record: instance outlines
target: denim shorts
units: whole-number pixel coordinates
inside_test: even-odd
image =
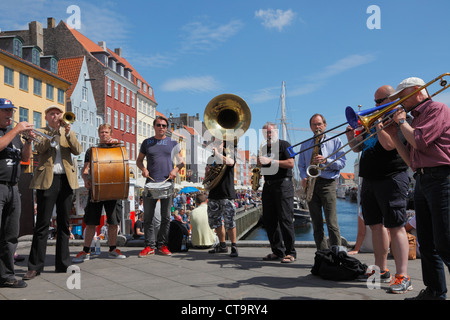
[[[236,208],[235,204],[233,200],[225,199],[216,200],[214,199],[208,199],[207,205],[208,219],[209,224],[210,228],[215,229],[221,226],[225,223],[225,227],[227,230],[232,229],[236,227],[235,219],[236,213]]]
[[[378,179],[369,179],[363,178],[361,189],[361,202],[363,218],[366,225],[382,224],[387,228],[392,228],[404,226],[406,222],[406,200],[409,184],[409,178],[408,174],[405,170],[389,178],[377,180]]]

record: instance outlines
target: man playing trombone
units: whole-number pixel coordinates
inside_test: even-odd
[[[298,162],[300,181],[301,179],[304,189],[308,179],[315,179],[314,187],[312,197],[308,205],[313,225],[314,239],[318,250],[324,250],[328,249],[327,239],[326,239],[323,225],[322,208],[323,208],[325,218],[328,230],[330,245],[341,246],[341,236],[337,218],[336,197],[336,179],[339,178],[340,172],[345,166],[346,160],[345,154],[342,148],[342,141],[337,137],[332,139],[328,139],[323,134],[317,155],[313,155],[313,150],[310,150],[315,143],[315,139],[311,139],[301,145],[300,154]],[[310,119],[310,128],[314,133],[318,130],[323,133],[327,126],[325,118],[320,114],[314,114]],[[320,176],[313,178],[309,177],[307,173],[307,169],[311,162],[318,166],[326,166],[326,168],[320,171]],[[329,141],[323,142],[325,140]]]
[[[10,128],[15,107],[10,100],[1,98],[0,101],[0,197],[0,283],[0,287],[23,288],[27,286],[26,282],[15,279],[14,262],[14,256],[17,245],[17,239],[19,235],[19,226],[21,210],[21,202],[18,185],[17,186],[21,171],[20,161],[29,161],[32,152],[31,147],[31,140],[34,136],[32,129],[33,125],[26,122],[19,122],[14,128]],[[20,138],[20,134],[26,134],[29,136],[25,140],[25,145]]]
[[[415,299],[445,299],[447,291],[444,263],[450,271],[450,145],[450,110],[447,105],[432,100],[425,89],[420,90],[425,84],[422,79],[412,77],[404,80],[400,83],[391,98],[399,98],[403,100],[402,104],[403,108],[398,110],[394,115],[393,120],[398,124],[398,128],[392,125],[389,133],[393,139],[398,152],[415,173],[416,182],[414,196],[414,202],[416,215],[418,240],[420,247],[423,280],[426,287]],[[408,142],[406,146],[402,144],[396,133],[397,129],[401,131]],[[414,118],[410,126],[406,120],[406,112],[410,112]]]
[[[34,145],[39,157],[39,161],[29,188],[36,189],[37,205],[37,217],[28,264],[28,270],[22,279],[30,280],[36,277],[44,269],[49,226],[55,204],[56,206],[57,236],[55,262],[55,272],[65,272],[71,264],[69,248],[69,216],[72,208],[73,190],[78,188],[78,181],[75,166],[72,159],[72,155],[79,155],[82,151],[82,146],[78,141],[75,134],[71,129],[71,125],[61,126],[63,110],[56,106],[50,106],[45,111],[45,118],[47,122],[47,127],[43,129],[45,134],[54,137],[55,144],[51,143],[47,138]]]
[[[396,272],[394,280],[390,283],[389,291],[395,293],[404,293],[412,288],[410,279],[407,275],[408,254],[409,244],[405,228],[406,220],[406,200],[409,184],[408,167],[395,150],[395,146],[387,130],[382,130],[384,122],[378,121],[371,130],[371,135],[376,129],[377,133],[363,142],[364,144],[357,146],[368,134],[356,136],[350,125],[347,129],[346,133],[349,145],[354,152],[363,152],[359,164],[359,176],[363,178],[361,189],[361,205],[365,225],[369,226],[372,232],[372,240],[376,265],[380,268],[380,281],[388,283],[391,279],[391,275],[387,267],[387,257],[390,243],[396,266]],[[395,90],[390,86],[386,85],[377,89],[374,95],[376,106],[383,105],[389,101],[389,97]],[[367,281],[374,273],[369,273],[358,277],[359,281]]]

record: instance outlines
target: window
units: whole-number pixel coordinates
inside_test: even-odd
[[[34,79],[33,84],[33,91],[35,95],[42,96],[42,81],[37,79]]]
[[[126,104],[129,105],[130,105],[130,90],[126,90]]]
[[[14,71],[11,69],[5,66],[4,69],[4,83],[9,85],[14,86]]]
[[[94,125],[95,116],[93,112],[90,112],[90,125],[94,126],[92,125]]]
[[[54,98],[54,87],[52,85],[48,84],[47,85],[46,94],[46,98],[50,100],[53,100]]]
[[[64,91],[62,89],[58,89],[57,94],[58,95],[57,97],[58,101],[57,99],[58,103],[65,105],[64,104]]]
[[[126,115],[126,125],[125,129],[126,127],[126,132],[130,132],[130,119],[129,115]]]
[[[106,123],[110,124],[112,123],[111,120],[111,108],[109,107],[107,107],[107,113],[106,118],[107,116]]]
[[[28,92],[28,83],[29,77],[26,75],[22,73],[20,73],[19,76],[19,87],[20,89]]]
[[[125,89],[122,85],[121,88],[121,96],[120,100],[123,104],[125,97],[124,98],[125,93],[124,95],[124,89]]]
[[[89,147],[90,147],[94,146],[95,142],[95,138],[93,137],[89,137]]]
[[[142,122],[140,119],[138,122],[138,135],[142,135]]]
[[[135,160],[135,153],[136,155],[135,145],[133,142],[131,145],[131,160]]]
[[[38,66],[40,66],[40,53],[38,49],[34,48],[32,50],[32,63]]]
[[[112,91],[111,84],[111,79],[108,78],[107,81],[107,95],[110,96],[111,96],[111,89]]]
[[[82,100],[85,102],[89,101],[88,100],[88,91],[87,87],[84,87],[83,85],[82,90]]]
[[[80,116],[79,112],[80,108],[75,106],[73,111],[75,115],[75,117],[76,119],[80,119]]]
[[[14,39],[13,46],[13,54],[21,58],[22,58],[22,41],[21,41],[18,39]]]
[[[82,109],[82,123],[86,123],[88,122],[87,115],[87,111],[86,109]]]
[[[118,111],[116,110],[114,110],[114,128],[116,128],[117,130],[118,126]]]
[[[50,63],[50,71],[55,74],[58,74],[58,64],[56,59],[55,58],[51,58]]]
[[[29,110],[25,108],[20,107],[19,110],[19,122],[26,121],[28,122],[28,112]]]
[[[87,136],[83,135],[81,137],[81,145],[84,153],[87,149],[87,145],[86,147],[87,141]]]
[[[124,114],[122,113],[120,113],[120,130],[122,130],[123,132],[124,128]]]
[[[135,132],[135,118],[133,117],[130,119],[132,120],[131,125],[131,131],[134,136]]]
[[[40,112],[34,111],[33,111],[33,122],[34,128],[41,128],[42,126],[42,114]]]
[[[118,83],[115,83],[114,86],[114,92],[115,90],[114,95],[114,97],[117,101],[119,97],[118,96],[119,94]]]
[[[136,94],[132,93],[132,106],[131,104],[132,108],[135,108],[135,95]]]

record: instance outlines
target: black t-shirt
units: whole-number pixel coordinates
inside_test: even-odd
[[[266,145],[262,146],[261,155],[265,157],[271,158],[275,160],[286,160],[292,158],[289,153],[287,149],[291,146],[290,143],[284,140],[279,140],[276,143],[270,146]],[[280,168],[279,166],[276,171],[273,170],[277,169],[270,165],[263,165],[262,168],[262,172],[265,180],[276,180],[288,177],[292,177],[292,169]],[[277,152],[277,154],[274,153]]]
[[[390,177],[396,174],[407,170],[408,168],[407,164],[406,164],[398,153],[396,149],[389,151],[383,148],[378,139],[377,135],[375,135],[363,143],[363,149],[359,165],[359,176],[364,178],[373,179],[382,179]],[[399,130],[399,136],[403,143],[407,142]],[[367,135],[365,133],[364,139]]]
[[[23,147],[23,144],[19,136],[17,134],[7,147],[0,152],[0,181],[3,181],[15,183],[18,182],[21,171],[20,163],[21,161],[21,151]],[[10,128],[6,129],[0,129],[0,137],[4,136],[8,132],[12,129]]]
[[[231,166],[226,166],[225,172],[221,180],[217,185],[217,186],[209,191],[208,198],[216,200],[225,199],[235,199],[234,178],[234,169],[235,163]],[[209,165],[216,166],[216,161],[214,157],[210,156],[207,163]],[[235,161],[235,154],[236,150],[234,150],[234,154],[232,156],[234,161]]]

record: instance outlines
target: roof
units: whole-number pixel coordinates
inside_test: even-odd
[[[132,70],[132,73],[136,80],[140,80],[143,83],[147,84],[147,86],[152,88],[148,83],[132,66],[126,59],[118,55],[114,52],[108,48],[106,48],[106,51],[100,46],[76,30],[70,27],[64,22],[61,22],[65,24],[68,29],[85,49],[91,53],[104,52],[111,56],[119,62],[123,64],[125,68]],[[146,93],[141,89],[138,90],[145,96],[146,96],[156,103],[154,98],[154,94],[150,94]]]
[[[348,180],[353,180],[354,178],[354,173],[342,173],[341,171],[340,175],[341,175],[343,179]]]
[[[60,59],[58,63],[58,75],[72,83],[72,85],[68,88],[67,93],[67,99],[69,99],[74,90],[79,78],[80,73],[83,62],[85,57],[80,55],[79,57],[69,58]]]

